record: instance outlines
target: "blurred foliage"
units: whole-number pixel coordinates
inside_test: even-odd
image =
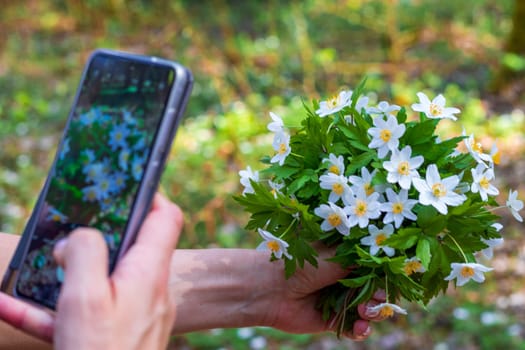
[[[0,210],[0,231],[20,233],[46,175],[86,58],[93,49],[103,47],[161,56],[177,60],[193,69],[196,80],[184,122],[181,126],[162,180],[162,189],[185,210],[186,224],[181,247],[255,247],[257,235],[243,231],[247,217],[230,198],[240,190],[237,172],[248,164],[254,164],[272,146],[266,130],[270,110],[280,114],[288,125],[296,122],[302,101],[331,95],[343,87],[354,87],[366,74],[371,101],[387,100],[402,105],[411,104],[420,89],[431,95],[443,92],[448,103],[461,109],[461,122],[441,132],[459,134],[462,127],[482,138],[481,142],[489,146],[495,138],[503,152],[502,163],[505,173],[497,187],[511,186],[523,192],[525,115],[523,111],[525,100],[517,86],[512,93],[489,90],[489,84],[502,63],[515,70],[523,70],[523,55],[504,52],[504,39],[511,31],[513,1],[468,0],[460,1],[410,0],[355,0],[255,1],[221,0],[198,2],[187,0],[81,0],[15,1],[0,0]],[[451,317],[450,312],[467,301],[472,315],[481,315],[489,305],[480,303],[479,289],[436,301],[440,306],[419,314],[420,319],[407,318],[381,324],[375,336],[363,344],[336,341],[333,336],[296,338],[263,329],[255,332],[266,340],[265,349],[299,349],[310,343],[315,348],[383,349],[487,349],[494,348],[523,349],[516,344],[524,341],[525,328],[508,332],[482,326],[476,318],[463,323]],[[176,338],[175,343],[195,349],[255,348],[250,341],[237,342],[234,330],[220,333],[206,345],[204,336]],[[486,286],[498,297],[507,298],[520,292],[519,280],[523,275],[502,271],[489,276]],[[524,254],[509,249],[504,257],[510,271],[518,271]],[[523,326],[525,310],[522,306],[505,308],[509,321],[515,317]],[[510,228],[511,248],[520,247],[519,227]],[[398,337],[402,342],[381,343]]]

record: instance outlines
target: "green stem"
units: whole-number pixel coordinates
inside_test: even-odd
[[[291,222],[289,226],[287,228],[279,237],[281,240],[283,236],[288,233],[288,232],[292,227],[298,220],[297,218],[294,218]]]
[[[463,251],[461,247],[458,243],[454,238],[454,237],[449,234],[451,233],[447,233],[447,237],[448,237],[452,240],[459,250],[463,257],[466,263],[468,263],[469,262],[466,256],[466,255]]]

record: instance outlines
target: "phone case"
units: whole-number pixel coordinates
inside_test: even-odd
[[[193,83],[193,76],[189,70],[178,63],[151,56],[145,56],[104,49],[100,49],[93,52],[85,66],[63,134],[48,176],[42,189],[16,249],[0,285],[0,289],[4,292],[51,310],[55,308],[54,304],[41,304],[18,293],[16,288],[20,275],[20,271],[32,240],[36,223],[44,207],[46,195],[49,189],[54,170],[60,155],[60,150],[64,148],[67,142],[66,137],[75,108],[78,103],[82,85],[85,79],[88,68],[93,60],[100,57],[122,59],[128,62],[136,62],[144,66],[167,67],[174,72],[173,83],[154,138],[147,149],[148,155],[143,168],[140,182],[137,186],[133,203],[116,255],[109,267],[111,272],[117,263],[133,243],[144,218],[148,211],[154,194],[157,188],[172,142],[188,101]]]

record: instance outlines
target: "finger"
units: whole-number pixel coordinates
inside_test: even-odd
[[[168,265],[179,237],[183,224],[183,216],[179,207],[157,192],[154,198],[151,210],[144,221],[134,244],[124,259],[140,259],[143,264]]]
[[[350,269],[346,269],[340,266],[340,264],[329,261],[327,261],[335,255],[335,249],[327,247],[323,245],[315,245],[319,255],[318,262],[318,266],[315,267],[307,263],[304,268],[304,273],[308,276],[315,276],[315,279],[311,281],[313,283],[311,287],[317,290],[333,284],[337,282],[337,280],[344,278],[350,273]]]
[[[358,304],[358,311],[359,315],[363,320],[367,320],[377,322],[383,321],[386,318],[381,316],[378,312],[370,312],[370,308],[371,308],[383,302],[375,299],[372,299],[367,302],[362,304]]]
[[[74,231],[69,235],[67,239],[56,244],[54,251],[54,256],[58,264],[62,266],[64,270],[64,281],[59,299],[59,307],[65,303],[86,303],[90,305],[95,305],[94,300],[98,301],[103,300],[111,300],[111,295],[110,286],[108,280],[108,248],[100,232],[96,230],[87,228],[81,228]]]
[[[381,289],[378,289],[374,294],[372,298],[375,300],[380,302],[381,303],[385,302],[386,300],[386,294],[385,290]]]
[[[355,341],[362,341],[368,338],[372,331],[372,329],[369,324],[369,322],[362,320],[357,320],[356,322],[355,320],[351,333],[346,333],[345,336]]]
[[[32,306],[22,301],[0,292],[0,319],[12,326],[30,335],[48,342],[52,341],[54,325],[54,320],[53,316],[41,309]]]

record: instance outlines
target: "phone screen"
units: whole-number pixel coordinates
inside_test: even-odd
[[[172,67],[103,54],[94,56],[85,72],[71,116],[53,167],[34,228],[25,259],[22,264],[15,289],[19,295],[52,308],[56,303],[64,274],[51,255],[56,242],[65,237],[76,228],[86,226],[98,229],[103,233],[109,249],[110,267],[114,264],[143,175],[144,169],[151,152],[152,143],[158,131],[172,88],[175,73]]]

